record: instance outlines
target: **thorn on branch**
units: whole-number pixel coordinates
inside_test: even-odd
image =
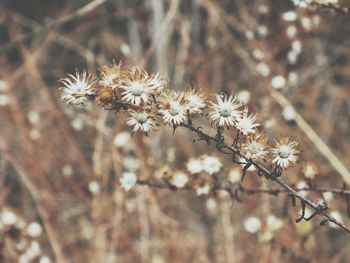
[[[305,214],[306,204],[303,200],[301,200],[302,212],[299,218],[296,219],[295,222],[298,223],[303,219],[305,218]]]
[[[243,168],[241,180],[241,183],[243,183],[244,178],[248,169],[249,169],[252,164],[250,160],[248,163],[247,162]]]

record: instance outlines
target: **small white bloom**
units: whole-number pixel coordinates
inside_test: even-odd
[[[271,86],[275,89],[280,89],[284,88],[286,84],[286,80],[283,76],[279,75],[274,77],[273,77],[271,81]]]
[[[209,184],[205,184],[202,186],[197,188],[196,191],[197,196],[204,195],[208,195],[210,191],[210,187]]]
[[[235,167],[231,169],[230,170],[228,174],[228,178],[229,182],[233,184],[240,183],[241,181],[242,175],[242,171],[241,167]]]
[[[131,136],[129,132],[120,132],[115,136],[113,141],[114,145],[118,148],[122,148],[126,146],[130,140],[131,138]]]
[[[267,226],[269,230],[274,232],[277,231],[283,227],[283,220],[278,218],[277,217],[273,215],[269,215],[267,218]]]
[[[209,198],[206,202],[206,206],[207,210],[211,212],[215,212],[217,207],[217,203],[215,199],[213,198]]]
[[[101,73],[99,81],[99,86],[102,87],[109,87],[113,89],[114,90],[120,87],[121,86],[123,81],[125,80],[127,71],[124,66],[120,63],[117,64],[116,61],[113,61],[113,64],[105,66],[99,69],[100,73]]]
[[[291,22],[296,21],[298,17],[297,18],[297,14],[293,11],[288,11],[282,14],[282,18],[284,21]]]
[[[262,37],[266,37],[269,33],[269,32],[268,28],[264,25],[259,25],[261,26],[258,26],[257,30],[258,34]]]
[[[291,25],[287,27],[286,34],[288,37],[288,38],[292,39],[296,37],[297,32],[298,32],[296,27],[293,25]]]
[[[301,44],[300,40],[294,40],[291,45],[292,49],[293,50],[299,54],[302,52],[302,42]]]
[[[4,94],[0,94],[0,106],[6,106],[10,104],[10,100],[11,101],[9,96]]]
[[[128,191],[134,187],[136,185],[137,181],[137,177],[135,173],[129,172],[124,172],[122,175],[122,176],[119,181],[120,181],[121,187],[123,189],[127,191]]]
[[[174,186],[180,189],[181,188],[183,188],[188,182],[188,177],[186,173],[182,171],[178,171],[176,172],[175,172],[170,183]]]
[[[289,64],[293,65],[297,63],[299,55],[298,53],[293,50],[290,50],[287,54],[287,56]]]
[[[81,131],[84,127],[85,126],[85,122],[83,118],[78,116],[79,117],[74,118],[71,122],[72,128],[77,131]]]
[[[30,223],[27,227],[27,234],[31,237],[36,238],[40,236],[42,232],[42,227],[39,223],[35,222]]]
[[[295,6],[302,8],[306,8],[311,4],[313,0],[292,0]]]
[[[218,103],[216,104],[212,102],[210,103],[212,104],[210,114],[209,112],[209,117],[212,121],[216,122],[218,126],[222,126],[233,127],[235,123],[235,122],[241,115],[241,111],[238,109],[242,106],[241,105],[240,103],[236,102],[236,97],[232,96],[227,97],[226,95],[221,96],[217,95],[216,97]]]
[[[303,181],[301,181],[297,184],[296,188],[299,189],[303,189],[307,188],[307,184]],[[307,191],[303,190],[299,191],[298,190],[299,195],[303,197],[306,197],[308,195]]]
[[[245,37],[249,40],[250,40],[254,38],[254,33],[251,31],[246,31],[245,33]]]
[[[168,84],[168,79],[163,75],[159,73],[156,73],[150,77],[149,83],[152,88],[152,93],[153,95],[157,95],[164,91]]]
[[[41,136],[41,134],[39,130],[37,129],[31,129],[29,133],[29,135],[30,139],[34,141],[39,139]]]
[[[269,7],[266,5],[259,5],[258,8],[258,12],[261,14],[267,14],[269,11]]]
[[[292,71],[292,72],[289,73],[288,78],[289,85],[294,86],[296,86],[298,84],[299,78],[297,73]]]
[[[248,109],[245,109],[242,115],[236,119],[236,128],[245,135],[254,134],[255,132],[255,128],[258,126],[261,124],[255,123],[256,119],[256,114],[253,113],[249,114],[248,113]]]
[[[296,113],[293,107],[291,106],[287,106],[287,108],[286,106],[282,112],[282,117],[287,121],[293,121],[295,119]]]
[[[130,55],[131,51],[130,46],[128,44],[124,43],[122,43],[120,47],[120,51],[126,56]]]
[[[94,86],[95,82],[93,79],[92,75],[84,71],[80,75],[77,71],[75,75],[69,74],[69,78],[62,79],[60,82],[64,85],[60,88],[63,92],[63,96],[62,94],[61,100],[68,104],[76,104],[74,105],[82,104],[87,100],[87,96],[95,94]]]
[[[202,161],[199,159],[195,159],[192,158],[187,162],[186,166],[187,170],[192,174],[196,174],[201,172],[203,169]]]
[[[312,23],[310,18],[308,17],[302,17],[301,22],[302,27],[307,31],[310,31],[312,28]]]
[[[7,90],[8,89],[8,85],[7,81],[3,80],[0,80],[0,92],[3,92]]]
[[[100,191],[100,184],[96,181],[95,180],[91,181],[88,185],[88,188],[90,192],[94,195],[98,194]]]
[[[71,165],[64,165],[62,168],[62,172],[64,176],[68,177],[72,175],[73,171],[73,169]]]
[[[17,218],[16,214],[11,211],[7,210],[3,210],[1,214],[1,220],[4,226],[5,225],[13,225],[17,222],[18,218]]]
[[[214,156],[204,155],[202,158],[202,166],[204,171],[210,175],[217,173],[221,170],[222,164],[218,158]]]
[[[297,160],[297,154],[298,156],[299,152],[297,149],[298,143],[297,141],[293,141],[286,137],[284,137],[278,141],[276,141],[276,146],[271,150],[275,157],[273,160],[273,163],[276,163],[279,167],[284,168],[288,167],[290,163],[295,163]]]
[[[40,120],[40,114],[39,116],[38,112],[34,111],[30,111],[30,113],[29,111],[27,117],[30,123],[30,124],[35,125],[39,124]]]
[[[243,104],[248,104],[248,103],[250,99],[250,92],[247,90],[242,90],[238,92],[237,97],[237,101]]]
[[[260,60],[264,59],[265,55],[260,49],[254,49],[253,51],[253,55],[255,59]]]
[[[262,76],[266,77],[270,75],[270,69],[268,65],[262,62],[257,65],[257,70]]]
[[[146,134],[155,128],[156,124],[155,117],[154,115],[145,111],[138,112],[133,110],[128,111],[131,117],[129,117],[126,123],[128,125],[133,127],[133,132],[141,131],[142,132],[146,133]]]
[[[39,263],[51,263],[51,259],[47,256],[42,256],[39,261]]]
[[[262,224],[259,218],[255,217],[250,217],[244,221],[244,227],[246,231],[252,234],[253,234],[257,233],[260,229],[262,225]]]

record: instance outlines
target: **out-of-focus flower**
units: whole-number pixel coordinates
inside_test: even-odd
[[[286,137],[284,137],[279,140],[274,142],[276,143],[275,148],[272,148],[272,152],[274,156],[273,163],[276,163],[279,167],[284,168],[288,167],[290,163],[295,163],[297,160],[297,155],[299,154],[299,150],[297,149],[298,143],[297,141],[293,141]]]
[[[292,0],[295,6],[297,6],[303,8],[307,8],[313,1],[314,0]]]
[[[245,108],[242,115],[237,118],[236,121],[236,128],[245,135],[247,135],[255,133],[255,128],[261,124],[255,123],[254,123],[256,120],[256,114],[253,113],[249,114],[248,115],[248,110],[249,109]]]
[[[189,88],[184,94],[184,99],[186,102],[187,109],[190,115],[191,114],[198,114],[203,112],[203,111],[206,107],[206,97],[204,94],[197,91],[193,88]]]
[[[243,104],[248,104],[248,103],[250,99],[250,92],[247,90],[242,90],[238,92],[237,97],[237,101]]]
[[[91,74],[90,74],[85,71],[84,70],[81,74],[77,71],[75,75],[69,74],[69,77],[59,80],[64,85],[59,89],[63,91],[63,95],[61,96],[61,100],[65,102],[67,105],[72,104],[77,105],[82,104],[87,100],[87,96],[95,94],[95,90],[94,86],[95,82]]]
[[[291,121],[295,119],[296,113],[293,107],[291,106],[287,106],[287,108],[286,106],[282,112],[282,117],[287,121]]]
[[[258,72],[259,73],[263,76],[266,77],[270,75],[270,69],[268,65],[262,62],[260,62],[257,66],[256,68]]]
[[[241,167],[237,166],[239,167],[235,167],[229,170],[228,177],[229,182],[233,184],[239,183],[241,181],[242,175],[242,171]]]
[[[123,189],[127,191],[131,190],[136,184],[137,182],[137,177],[135,173],[129,172],[124,172],[121,177],[119,181],[120,181],[121,187]]]
[[[301,181],[296,185],[297,189],[303,189],[307,188],[307,185],[305,181]],[[308,192],[304,190],[300,190],[299,192],[298,190],[299,195],[303,196],[301,197],[306,197],[308,193]]]
[[[119,148],[122,148],[127,146],[129,141],[131,138],[130,133],[128,132],[120,132],[115,136],[113,141],[115,146]]]
[[[13,225],[17,222],[18,218],[16,214],[14,212],[7,210],[3,210],[1,213],[1,221],[3,225]]]
[[[267,142],[268,140],[266,136],[262,134],[254,134],[254,135],[248,138],[247,140],[248,141],[243,144],[243,151],[245,155],[248,159],[251,159],[256,160],[264,158],[268,153],[268,144]]]
[[[155,119],[155,115],[152,113],[145,111],[138,112],[133,110],[128,110],[129,113],[131,117],[129,117],[126,124],[133,127],[133,132],[141,131],[142,132],[146,133],[146,134],[152,130],[154,130],[157,124]]]
[[[183,97],[184,93],[180,93],[172,92],[171,91],[167,93],[161,98],[160,103],[161,107],[159,111],[163,116],[163,118],[164,122],[168,124],[179,125],[183,123],[187,120],[186,111],[187,113],[187,107],[184,101]]]
[[[94,195],[98,194],[100,191],[100,186],[98,182],[94,180],[90,182],[89,181],[88,187],[89,191]]]
[[[244,229],[248,232],[252,234],[253,234],[257,233],[260,229],[262,225],[261,220],[259,218],[255,217],[250,217],[244,221]]]
[[[282,14],[282,18],[284,21],[291,22],[296,21],[298,17],[297,18],[297,14],[293,11],[288,11]]]
[[[330,216],[337,220],[339,222],[343,223],[343,219],[341,215],[338,211],[332,211],[331,213],[330,211]],[[337,229],[340,227],[332,222],[331,223],[330,221],[329,226],[333,228],[337,228]]]
[[[203,169],[203,165],[201,160],[200,159],[196,159],[192,158],[186,163],[186,167],[188,171],[192,174],[196,174],[201,172]]]
[[[241,111],[238,109],[242,106],[241,105],[240,103],[236,102],[236,98],[235,96],[231,96],[227,97],[226,95],[218,95],[216,96],[217,100],[217,105],[216,103],[210,102],[212,104],[210,114],[209,112],[209,117],[212,121],[216,122],[218,126],[222,126],[232,127],[235,125],[235,121],[241,116]]]
[[[188,182],[188,176],[185,172],[181,171],[178,171],[174,173],[172,178],[170,182],[172,185],[180,189],[184,187]]]
[[[214,156],[204,155],[202,158],[202,163],[203,171],[204,171],[210,175],[214,174],[220,171],[221,167],[222,167],[222,163],[221,162],[218,158]]]
[[[269,230],[274,232],[277,231],[283,227],[283,220],[273,215],[269,215],[267,218],[267,227]]]
[[[203,185],[196,188],[196,192],[197,196],[206,195],[208,195],[210,191],[210,185],[207,183]]]
[[[36,238],[40,236],[42,232],[42,227],[39,223],[35,222],[30,223],[27,227],[27,234],[31,237]]]
[[[283,76],[279,75],[274,77],[273,77],[271,81],[271,86],[275,89],[280,89],[284,88],[286,84],[286,80]]]
[[[305,178],[313,180],[318,173],[318,168],[315,162],[309,161],[302,166],[302,173],[304,174]]]
[[[127,73],[127,69],[123,66],[121,62],[117,64],[114,60],[112,65],[104,66],[101,68],[99,70],[101,74],[99,81],[99,85],[102,87],[106,87],[111,88],[114,90],[120,87],[126,78]]]

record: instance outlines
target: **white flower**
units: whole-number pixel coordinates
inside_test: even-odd
[[[190,115],[191,114],[197,114],[202,112],[206,107],[206,97],[205,95],[200,93],[201,92],[196,92],[196,90],[192,88],[191,88],[185,92],[184,95],[184,99],[186,102],[187,109]]]
[[[254,136],[248,138],[247,142],[243,144],[243,150],[247,158],[255,160],[264,158],[268,153],[267,146],[268,148],[267,141],[267,137],[263,135],[259,134],[255,134]]]
[[[296,21],[298,17],[297,18],[297,14],[293,11],[288,11],[282,14],[282,19],[285,21],[291,22]]]
[[[47,256],[42,256],[40,259],[39,263],[51,263],[51,261],[49,257]]]
[[[270,75],[270,69],[268,65],[262,62],[260,62],[257,66],[257,68],[256,68],[258,72],[259,73],[263,76],[266,77]]]
[[[127,191],[128,191],[134,187],[136,185],[137,181],[137,177],[135,173],[129,172],[124,172],[122,175],[122,176],[119,181],[120,181],[121,187],[123,189]]]
[[[282,76],[279,75],[274,77],[273,78],[271,81],[271,86],[275,89],[281,89],[285,87],[286,83],[286,79]]]
[[[206,202],[206,206],[207,210],[211,212],[215,212],[217,207],[217,203],[215,199],[213,198],[209,198]]]
[[[289,25],[287,28],[286,33],[288,37],[288,38],[292,39],[295,38],[298,31],[296,26],[292,25]]]
[[[300,8],[305,8],[309,6],[312,2],[314,0],[292,0],[295,6],[302,7]]]
[[[35,238],[40,236],[42,232],[42,228],[40,224],[36,222],[34,222],[30,223],[27,227],[27,232],[29,236]]]
[[[100,191],[100,186],[98,182],[94,180],[90,182],[89,181],[88,187],[89,191],[94,195],[98,194]]]
[[[209,114],[209,118],[213,121],[217,123],[218,126],[225,126],[230,127],[234,126],[235,122],[241,115],[241,114],[240,110],[237,110],[241,107],[241,103],[236,102],[236,97],[232,96],[227,97],[226,95],[221,96],[217,94],[216,98],[218,103],[216,104],[212,102],[211,111]]]
[[[262,225],[261,220],[256,217],[250,217],[244,221],[244,227],[246,231],[252,234],[256,234],[254,233],[258,232]]]
[[[121,91],[122,98],[121,98],[124,102],[132,104],[138,106],[143,103],[147,103],[150,99],[150,95],[154,94],[154,90],[149,80],[149,77],[147,73],[135,67],[130,74],[129,78],[125,81],[123,85],[121,85],[122,93]]]
[[[245,135],[247,135],[255,133],[255,127],[259,126],[261,125],[257,123],[253,123],[256,121],[256,114],[252,113],[249,116],[247,108],[243,112],[242,116],[238,117],[236,120],[236,128]]]
[[[130,133],[126,132],[121,132],[119,133],[115,136],[113,141],[115,146],[119,148],[122,148],[126,146],[131,138]]]
[[[218,158],[214,156],[204,155],[202,158],[202,166],[204,171],[210,175],[214,174],[220,171],[222,164]]]
[[[146,133],[146,134],[155,128],[156,124],[155,117],[152,113],[149,113],[145,111],[139,112],[137,112],[133,110],[128,111],[131,116],[132,117],[129,117],[126,124],[133,127],[133,132],[141,131],[142,132]]]
[[[284,137],[278,141],[276,141],[276,146],[271,150],[274,156],[273,163],[276,163],[279,167],[284,168],[288,167],[290,163],[295,163],[297,160],[297,155],[300,153],[297,149],[298,143],[297,141],[293,141],[286,137]]]
[[[204,195],[208,195],[210,190],[210,188],[209,184],[205,183],[207,184],[205,184],[202,186],[197,188],[196,191],[197,196]]]
[[[257,30],[259,35],[262,37],[266,37],[269,33],[269,32],[268,28],[264,25],[259,25],[261,26],[258,26]]]
[[[247,90],[242,90],[238,92],[237,97],[237,101],[243,104],[248,104],[248,103],[250,99],[250,92]]]
[[[230,183],[235,184],[241,182],[242,174],[242,169],[239,167],[235,167],[231,169],[230,170],[228,174],[228,179]]]
[[[13,225],[17,222],[18,218],[17,218],[16,214],[11,211],[7,210],[3,210],[1,214],[1,220],[3,225]]]
[[[291,106],[287,106],[287,108],[286,106],[282,112],[282,117],[287,121],[293,121],[295,119],[296,115],[296,113],[293,107]]]
[[[318,173],[318,169],[316,164],[314,162],[310,161],[309,161],[305,163],[302,168],[302,171],[305,177],[306,178],[312,180],[313,180]]]
[[[59,88],[63,91],[63,95],[61,96],[61,100],[68,104],[76,104],[74,105],[82,104],[87,100],[87,96],[95,94],[95,90],[93,86],[94,86],[95,82],[93,79],[92,75],[84,71],[80,75],[77,71],[75,75],[69,74],[68,78],[61,79],[60,82],[64,85]]]
[[[198,159],[194,159],[192,158],[187,162],[186,166],[187,170],[192,174],[196,174],[201,172],[203,169],[202,161]]]
[[[302,181],[300,181],[296,186],[297,189],[303,189],[307,188],[307,186],[306,182]],[[308,192],[304,190],[300,190],[299,192],[298,190],[299,195],[303,197],[306,197],[308,194]]]
[[[283,227],[283,220],[278,218],[277,217],[273,215],[269,215],[267,218],[267,227],[269,230],[274,232],[277,231]]]
[[[178,94],[174,92],[170,92],[164,96],[161,100],[160,104],[162,108],[158,111],[163,115],[163,118],[164,122],[168,124],[179,125],[185,122],[187,119],[186,112],[187,114],[187,107],[184,103],[183,98],[183,93]]]
[[[182,171],[179,171],[175,172],[170,183],[174,186],[178,188],[183,188],[188,182],[188,177],[186,173]]]

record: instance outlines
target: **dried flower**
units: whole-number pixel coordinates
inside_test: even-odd
[[[292,0],[295,6],[302,7],[300,8],[305,8],[309,6],[312,2],[314,0]]]
[[[236,101],[236,97],[232,96],[227,97],[226,95],[222,95],[222,96],[217,95],[216,97],[218,103],[216,104],[212,102],[211,111],[209,114],[209,118],[213,121],[217,123],[218,126],[222,126],[233,127],[235,123],[236,120],[241,116],[241,112],[238,110],[241,106],[241,104],[237,102]]]
[[[206,195],[208,195],[210,191],[210,185],[207,183],[203,184],[205,185],[199,186],[196,188],[196,192],[197,196]]]
[[[237,166],[239,167],[235,167],[231,169],[230,170],[228,174],[228,179],[230,183],[235,184],[241,182],[242,176],[242,171],[241,167]]]
[[[130,73],[129,77],[124,81],[123,85],[121,85],[122,93],[121,91],[122,98],[121,98],[124,102],[132,104],[138,106],[143,103],[147,103],[150,99],[150,95],[155,94],[154,89],[149,80],[148,74],[144,71],[138,68],[133,68]]]
[[[137,181],[137,177],[135,173],[130,172],[126,172],[124,173],[123,173],[121,178],[120,179],[121,188],[127,191],[128,191],[134,187],[136,185]]]
[[[184,102],[183,97],[183,93],[179,93],[171,92],[171,91],[163,95],[165,96],[161,98],[160,103],[161,108],[160,108],[159,112],[163,115],[163,119],[165,123],[176,125],[179,125],[185,122],[187,119],[186,113],[187,109],[186,105]]]
[[[184,94],[184,100],[186,101],[187,109],[190,115],[191,114],[195,114],[202,113],[202,112],[206,107],[206,97],[205,95],[201,93],[196,91],[194,88],[189,88]]]
[[[127,69],[123,66],[121,62],[118,65],[114,60],[112,65],[105,66],[103,67],[99,70],[101,74],[99,81],[99,86],[104,87],[112,88],[114,90],[120,87],[125,79],[127,74]]]
[[[133,126],[133,132],[141,131],[142,132],[146,133],[146,134],[152,130],[154,130],[156,125],[157,125],[154,114],[149,112],[145,111],[138,112],[133,110],[128,110],[129,113],[131,117],[129,117],[126,123],[130,126]]]
[[[268,147],[267,140],[268,140],[266,136],[261,134],[256,133],[252,137],[248,137],[247,141],[243,145],[243,151],[245,155],[248,159],[251,159],[256,160],[264,158],[268,153]]]
[[[297,150],[298,142],[299,141],[293,141],[287,137],[283,137],[278,141],[276,141],[276,146],[271,150],[275,158],[273,159],[273,163],[276,163],[279,167],[284,168],[288,167],[291,162],[294,163],[297,161],[297,155],[299,154],[299,150]]]
[[[91,74],[84,71],[80,75],[77,71],[75,75],[69,74],[68,78],[61,79],[60,82],[63,83],[63,87],[60,87],[61,90],[63,90],[63,94],[60,99],[67,104],[76,104],[74,105],[83,104],[87,100],[87,96],[95,94],[94,84],[96,83]]]
[[[248,114],[248,110],[249,109],[245,108],[242,115],[237,118],[236,123],[236,128],[245,135],[249,135],[250,134],[255,133],[255,127],[259,126],[261,124],[255,123],[254,123],[256,120],[256,114],[252,113],[250,115]]]
[[[155,73],[157,74],[153,74],[149,79],[149,83],[152,88],[152,94],[154,95],[158,95],[164,91],[168,84],[168,79],[163,75],[159,73]]]

